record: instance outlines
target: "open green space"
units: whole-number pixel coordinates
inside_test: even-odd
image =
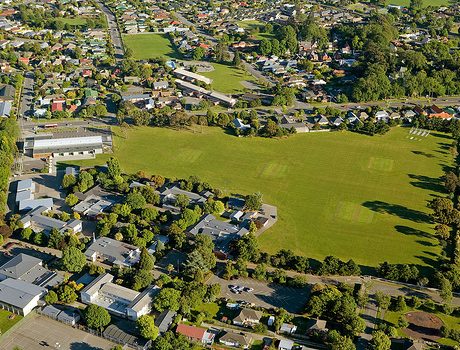
[[[447,6],[451,3],[450,2],[449,0],[423,0],[424,7],[425,6]],[[392,4],[393,5],[397,5],[402,6],[409,7],[410,3],[410,0],[387,0],[386,3],[388,5]]]
[[[22,319],[24,317],[17,315],[15,315],[13,319],[8,318],[13,314],[11,312],[4,310],[0,310],[0,334],[3,334]]]
[[[64,24],[68,24],[74,26],[82,26],[86,25],[87,22],[85,18],[82,17],[70,18],[69,18],[60,17],[55,19],[58,20]]]
[[[265,23],[261,21],[257,20],[243,20],[237,22],[237,25],[247,30],[248,29],[258,29],[259,31],[254,37],[255,39],[260,40],[264,38],[271,39],[269,38],[274,38],[274,34],[268,33],[264,33],[263,30]]]
[[[137,60],[145,60],[159,57],[176,58],[180,58],[179,54],[175,49],[168,38],[164,34],[146,33],[141,34],[135,34],[123,35],[123,39],[124,45],[133,51],[133,58]]]
[[[243,91],[244,87],[242,84],[243,81],[257,82],[253,76],[239,68],[235,67],[231,65],[215,63],[211,63],[214,68],[214,71],[199,73],[209,78],[214,79],[211,85],[214,90],[224,93],[239,93]]]
[[[370,137],[349,132],[298,134],[285,139],[239,138],[228,134],[219,128],[199,127],[192,131],[145,127],[116,128],[114,130],[115,155],[119,158],[125,172],[134,173],[140,170],[170,177],[185,177],[195,175],[228,193],[246,194],[258,191],[262,192],[264,202],[277,206],[279,219],[276,224],[259,237],[261,248],[272,253],[283,248],[317,259],[332,255],[345,259],[353,258],[357,262],[366,266],[375,266],[384,261],[395,263],[412,263],[423,266],[434,265],[440,250],[433,236],[433,226],[428,215],[427,202],[443,190],[439,178],[451,163],[451,156],[448,150],[452,141],[448,136],[434,132],[426,137],[409,135],[409,128],[398,127],[383,136]],[[95,160],[79,162],[82,165],[102,164],[109,155],[104,155]]]

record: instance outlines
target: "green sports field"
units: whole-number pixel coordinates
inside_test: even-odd
[[[237,138],[217,128],[201,128],[194,132],[144,127],[123,129],[115,128],[115,153],[126,172],[144,171],[178,177],[196,175],[229,193],[248,193],[260,191],[265,202],[278,206],[279,219],[275,226],[260,236],[260,244],[266,251],[274,252],[281,248],[289,248],[300,254],[319,259],[332,254],[344,259],[353,258],[360,264],[374,266],[383,261],[432,265],[440,251],[433,236],[425,203],[443,189],[438,180],[451,158],[447,150],[452,140],[441,134],[433,133],[427,137],[416,137],[411,140],[407,128],[395,128],[385,135],[372,137],[346,132],[299,134],[285,139]],[[84,165],[100,163],[107,159],[105,155],[95,161],[80,163]]]
[[[449,0],[423,0],[424,7],[425,6],[447,6],[450,4]],[[390,4],[408,7],[410,4],[410,0],[387,0],[386,3],[388,5]]]
[[[137,60],[145,60],[164,56],[168,58],[180,58],[179,55],[167,37],[163,34],[147,33],[145,34],[135,34],[123,35],[123,41],[124,45],[133,50],[133,58]]]
[[[242,84],[243,81],[247,81],[256,82],[255,78],[241,69],[226,64],[212,63],[214,70],[210,72],[199,73],[209,78],[213,79],[211,86],[217,91],[224,93],[239,93],[243,91],[244,87]]]

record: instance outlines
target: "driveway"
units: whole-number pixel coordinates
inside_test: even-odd
[[[228,281],[214,275],[207,283],[212,284],[217,283],[221,285],[221,297],[233,300],[242,300],[264,308],[283,308],[292,313],[301,313],[308,299],[309,293],[309,288],[298,289],[267,282],[259,281],[247,278],[243,279],[237,279]],[[251,292],[243,292],[240,294],[236,294],[230,291],[229,285],[237,285],[255,289]]]

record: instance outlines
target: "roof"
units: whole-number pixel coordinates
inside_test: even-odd
[[[0,267],[0,274],[4,275],[11,278],[18,279],[24,275],[31,272],[35,268],[42,263],[42,260],[32,256],[20,253],[8,261]]]
[[[19,211],[28,210],[33,210],[39,208],[43,208],[46,210],[53,207],[53,199],[51,198],[41,198],[39,199],[30,199],[22,200],[19,204]],[[46,218],[51,220],[60,221],[60,220],[50,218]]]
[[[26,179],[17,182],[17,192],[23,191],[26,190],[32,190],[33,186],[33,182],[32,179]]]
[[[100,237],[89,246],[85,252],[85,256],[88,258],[92,258],[94,254],[101,255],[110,262],[114,264],[130,266],[137,262],[139,255],[139,251],[138,247],[119,241],[106,237]]]
[[[14,100],[15,93],[15,89],[13,86],[9,85],[5,85],[1,87],[0,88],[0,100],[4,101],[7,100]]]
[[[278,349],[292,349],[294,342],[292,340],[282,339],[279,344]]]
[[[177,314],[175,311],[168,310],[164,310],[159,316],[155,318],[155,324],[159,329],[159,331],[163,333],[167,331],[168,331],[169,327],[173,322]]]
[[[201,81],[209,85],[210,84],[212,83],[212,79],[206,77],[202,75],[194,73],[190,71],[186,70],[182,68],[177,68],[174,70],[174,74],[179,76],[183,76],[196,80]]]
[[[0,117],[9,117],[11,114],[12,104],[10,101],[6,101],[4,102],[0,102]]]
[[[10,278],[8,278],[0,282],[0,302],[8,304],[16,307],[21,309],[26,307],[32,300],[38,296],[41,296],[45,294],[47,290],[45,288],[34,285],[28,282]]]
[[[206,332],[206,329],[193,326],[191,326],[183,324],[179,324],[176,329],[176,333],[178,333],[182,334],[187,337],[190,338],[198,340],[202,340]]]
[[[242,309],[241,309],[239,315],[234,318],[234,322],[235,321],[243,323],[248,320],[260,320],[260,319],[262,316],[262,312],[251,309],[244,308]]]
[[[248,230],[229,223],[218,220],[211,214],[207,214],[201,218],[201,219],[193,228],[189,230],[190,233],[195,235],[200,233],[214,236],[231,235],[235,235],[242,236],[249,232]]]
[[[152,287],[147,288],[134,299],[128,306],[128,307],[137,312],[141,311],[145,306],[149,306],[150,305],[152,301],[154,296],[159,292],[160,288],[156,286],[152,286]]]
[[[252,343],[252,338],[250,335],[246,334],[242,334],[231,332],[226,332],[220,339],[221,342],[229,342],[234,344],[238,344],[242,346],[245,346],[250,345],[251,341]]]

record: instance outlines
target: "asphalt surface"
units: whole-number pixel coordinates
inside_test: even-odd
[[[119,62],[123,59],[124,53],[123,43],[119,29],[117,23],[115,15],[112,12],[102,1],[98,0],[96,2],[100,8],[104,13],[107,19],[108,25],[108,29],[112,42],[114,46],[115,59]]]
[[[33,101],[34,93],[33,89],[35,84],[34,75],[32,72],[26,72],[24,76],[24,80],[20,102],[19,111],[19,116],[17,117],[31,116],[33,112]]]
[[[20,321],[8,334],[2,336],[0,343],[0,349],[5,350],[13,350],[16,345],[21,349],[28,350],[59,349],[64,350],[108,350],[114,347],[115,344],[105,339],[90,334],[54,320],[47,317],[33,314]]]

